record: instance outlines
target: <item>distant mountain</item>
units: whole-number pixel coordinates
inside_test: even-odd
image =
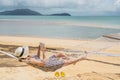
[[[33,11],[29,9],[17,9],[9,11],[0,12],[0,15],[43,15],[35,11]]]
[[[66,13],[60,13],[56,14],[51,14],[51,16],[72,16],[70,14]]]
[[[44,15],[38,12],[28,9],[17,9],[9,11],[0,12],[0,15],[34,15],[47,16],[72,16],[70,14],[66,13],[60,13],[56,14]]]

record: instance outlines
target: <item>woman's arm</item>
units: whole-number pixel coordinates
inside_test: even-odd
[[[46,48],[44,47],[43,51],[42,49],[43,55],[43,59],[45,62],[46,58]]]
[[[44,61],[39,61],[33,58],[32,57],[29,61],[30,64],[34,64],[42,67],[43,65],[44,67],[45,63]]]
[[[40,48],[41,50],[40,44],[38,47],[37,55],[40,59]]]

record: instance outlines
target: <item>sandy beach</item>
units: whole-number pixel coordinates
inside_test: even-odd
[[[56,54],[52,52],[64,49],[72,49],[82,51],[86,51],[91,52],[88,56],[87,60],[82,61],[75,64],[76,65],[71,65],[64,67],[61,68],[55,71],[49,72],[44,71],[38,68],[34,67],[22,62],[20,62],[14,59],[0,53],[0,80],[120,80],[120,56],[115,56],[117,57],[111,56],[102,55],[96,54],[92,54],[93,51],[100,52],[98,53],[103,53],[108,54],[106,53],[116,54],[120,54],[120,44],[119,44],[115,42],[110,42],[99,40],[78,40],[60,39],[43,38],[35,37],[29,37],[11,36],[0,36],[0,50],[6,51],[7,52],[13,54],[15,50],[18,46],[28,45],[30,48],[30,53],[36,53],[37,51],[37,47],[40,41],[46,44],[47,50],[47,57],[48,57],[53,54]],[[57,77],[54,75],[56,71],[57,72],[61,73],[62,72],[66,73],[64,77],[61,76]],[[73,54],[69,52],[70,53],[64,52],[67,54]]]

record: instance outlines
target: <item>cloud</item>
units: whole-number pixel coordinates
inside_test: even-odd
[[[1,0],[0,3],[2,6],[13,6],[14,5],[14,1],[12,0]]]
[[[115,3],[115,5],[120,6],[120,0],[117,0]]]
[[[109,12],[107,11],[114,12],[120,7],[120,0],[115,1],[117,0],[0,0],[0,12],[2,8],[3,9],[5,10],[8,9],[23,8],[29,8],[34,9],[38,11],[41,11],[45,13],[56,12],[56,13],[59,12],[69,12],[74,15],[75,13],[75,15],[79,15],[80,13],[87,14],[85,13],[90,14],[104,14],[104,12]]]

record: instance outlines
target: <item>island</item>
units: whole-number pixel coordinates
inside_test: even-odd
[[[50,16],[72,16],[70,14],[66,13],[59,13],[55,14],[51,14]]]
[[[12,10],[0,12],[0,15],[32,15],[45,16],[72,16],[68,13],[64,13],[52,14],[47,15],[39,13],[39,12],[31,10],[32,9],[14,9],[16,10]]]
[[[42,14],[35,11],[33,11],[29,9],[16,9],[14,10],[6,11],[0,12],[0,15],[42,15]]]

